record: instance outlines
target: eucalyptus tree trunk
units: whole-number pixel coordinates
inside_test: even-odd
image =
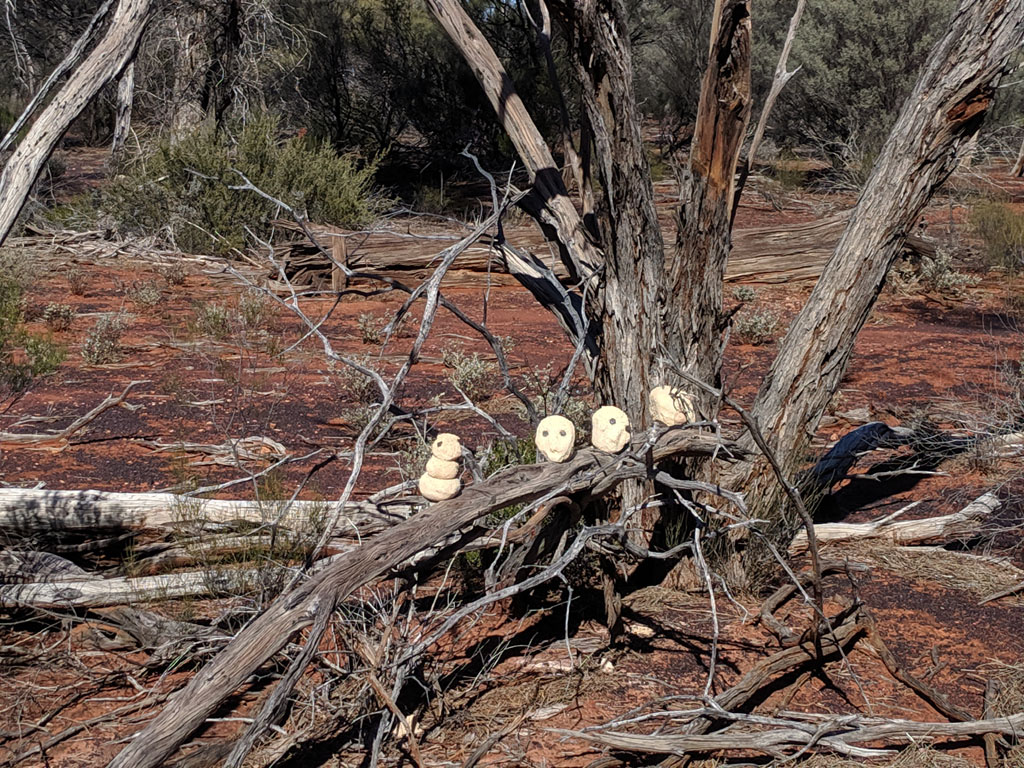
[[[847,370],[856,339],[884,285],[886,276],[927,202],[957,166],[966,147],[978,132],[1011,56],[1024,43],[1024,0],[964,0],[953,15],[947,33],[933,50],[914,89],[904,105],[854,209],[846,229],[807,302],[789,328],[773,364],[760,389],[752,411],[769,446],[787,473],[798,469],[809,439]],[[782,537],[792,532],[780,510],[786,509],[763,463],[757,463],[741,481],[766,515],[779,523]]]
[[[131,117],[134,99],[135,81],[135,64],[130,63],[118,81],[115,125],[111,148],[111,168],[117,168],[122,164],[128,135],[131,128]]]
[[[153,0],[120,0],[106,34],[44,109],[10,157],[0,177],[0,245],[7,238],[41,169],[58,141],[73,121],[104,85],[116,77],[132,59],[149,17]]]

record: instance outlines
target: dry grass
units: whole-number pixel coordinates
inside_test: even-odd
[[[962,757],[940,752],[925,746],[908,748],[889,760],[869,763],[876,768],[976,768],[975,763]],[[804,768],[860,768],[865,765],[864,761],[822,754],[813,756],[799,764]]]
[[[983,597],[1008,588],[1024,580],[1024,571],[1016,567],[1006,558],[947,550],[940,547],[902,547],[887,545],[873,541],[841,545],[842,553],[852,559],[882,568],[902,577],[936,583],[945,587],[966,591],[979,597]],[[1004,604],[1018,606],[1024,605],[1024,599],[1009,597],[1004,599]]]

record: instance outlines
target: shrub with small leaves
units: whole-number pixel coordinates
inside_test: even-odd
[[[44,321],[49,329],[55,332],[60,332],[68,330],[71,326],[76,314],[73,308],[67,304],[59,303],[50,303],[45,308],[42,316]]]
[[[367,344],[378,345],[383,343],[384,335],[383,331],[387,323],[382,319],[370,313],[363,313],[359,315],[357,323],[361,338],[363,344]]]
[[[736,317],[733,327],[736,338],[742,342],[754,345],[762,345],[772,342],[775,338],[779,329],[780,323],[778,315],[773,312],[765,310],[760,312],[741,313]]]
[[[471,355],[467,355],[459,345],[450,345],[442,350],[442,363],[450,369],[449,378],[452,384],[464,393],[474,403],[488,398],[492,392],[493,384],[492,379],[497,367],[493,363],[482,358],[475,352]]]
[[[161,269],[161,274],[165,281],[169,287],[175,287],[184,285],[187,279],[188,273],[184,265],[180,262],[173,262]]]
[[[195,304],[195,317],[189,325],[195,333],[221,340],[228,338],[231,333],[232,312],[227,306],[219,303],[212,302]]]
[[[939,293],[957,295],[966,287],[975,285],[979,282],[975,276],[966,274],[955,269],[952,263],[952,256],[947,250],[939,250],[933,258],[927,258],[922,261],[920,272],[920,279],[926,287]]]
[[[160,303],[162,296],[159,285],[154,281],[135,281],[128,286],[125,292],[126,298],[140,308],[151,308]]]
[[[243,326],[246,330],[255,330],[264,327],[269,320],[274,307],[271,301],[263,291],[257,288],[249,288],[240,297],[238,307],[238,313]]]
[[[80,267],[74,266],[65,271],[65,276],[72,294],[80,296],[85,295],[87,288],[87,279],[84,271]]]
[[[129,316],[119,313],[100,318],[85,339],[82,349],[82,357],[85,362],[91,365],[102,365],[116,362],[121,359],[122,354],[121,339],[129,323]]]
[[[753,301],[758,297],[754,287],[742,285],[743,286],[737,286],[733,291],[733,297],[738,301],[742,303],[748,303]]]
[[[342,398],[347,402],[353,402],[364,405],[368,405],[378,402],[380,398],[380,391],[373,379],[352,366],[341,362],[334,364],[332,360],[333,382]],[[364,368],[376,370],[372,361],[366,355],[353,360]]]

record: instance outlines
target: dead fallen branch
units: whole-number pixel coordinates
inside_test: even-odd
[[[867,523],[825,523],[814,526],[816,537],[821,544],[868,539],[883,539],[896,544],[917,544],[962,538],[977,534],[982,522],[1001,506],[1001,502],[993,492],[987,492],[958,512],[947,515],[908,521],[899,521],[894,518],[901,512]],[[789,548],[791,555],[801,552],[807,548],[806,532],[800,531],[795,537]]]
[[[214,571],[194,571],[133,578],[96,579],[91,577],[82,579],[5,585],[0,586],[0,608],[64,609],[71,608],[88,608],[121,605],[202,595],[237,593],[259,576],[262,569],[234,569],[220,568]]]
[[[209,458],[192,461],[193,467],[213,464],[241,468],[245,463],[281,460],[287,455],[287,450],[282,444],[270,438],[262,436],[250,436],[237,439],[231,439],[219,444],[207,444],[183,442],[173,443],[165,443],[158,441],[142,441],[141,444],[158,452],[175,452],[191,454],[199,454]]]
[[[60,532],[94,532],[127,530],[219,527],[235,523],[262,525],[274,524],[294,530],[307,530],[333,506],[330,502],[300,501],[286,502],[203,499],[167,493],[118,493],[89,490],[60,490],[0,488],[0,532],[24,536]],[[405,500],[378,504],[367,502],[351,502],[346,505],[336,533],[340,536],[365,535],[406,518],[415,506]]]
[[[310,625],[320,611],[329,610],[362,586],[415,557],[422,560],[443,551],[446,539],[495,511],[512,505],[540,501],[550,496],[584,492],[600,485],[610,490],[625,479],[646,475],[648,462],[679,456],[727,456],[722,444],[712,437],[675,430],[666,433],[644,456],[610,456],[588,449],[580,451],[572,460],[562,464],[549,463],[511,467],[478,484],[466,488],[457,498],[434,504],[334,561],[313,577],[284,594],[239,633],[231,643],[194,676],[181,695],[182,706],[165,707],[155,719],[126,746],[110,764],[111,768],[149,768],[161,764],[204,720],[261,665],[282,649],[296,631]],[[454,542],[454,548],[484,534],[487,529],[477,526]]]
[[[846,226],[850,211],[843,212],[802,224],[735,230],[726,273],[726,281],[771,283],[816,279],[830,256]],[[423,248],[423,239],[437,239],[442,236],[418,235],[394,231],[349,232],[318,226],[308,226],[319,243],[345,243],[342,248],[335,247],[335,253],[343,253],[347,267],[362,273],[402,273],[425,277],[436,265],[436,256],[431,250]],[[327,257],[310,241],[284,243],[275,248],[274,261],[282,264],[292,286],[327,290],[338,288],[337,270]],[[483,238],[478,245],[466,250],[453,266],[455,270],[501,274],[507,271],[495,249]],[[929,239],[909,234],[904,249],[912,257],[933,256],[936,248]],[[549,265],[559,279],[566,280],[569,274],[560,262]],[[293,222],[277,221],[276,225],[286,230],[301,231]],[[280,278],[276,270],[268,276],[273,282]],[[510,241],[516,242],[515,232],[509,232]]]
[[[20,433],[0,432],[0,450],[22,449],[47,451],[57,453],[68,447],[70,439],[82,430],[107,410],[124,404],[128,394],[133,387],[145,381],[131,381],[119,395],[111,395],[93,409],[75,420],[65,429],[52,433]]]

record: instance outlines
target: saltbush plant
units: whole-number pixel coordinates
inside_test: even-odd
[[[158,231],[181,250],[227,255],[271,236],[271,220],[283,213],[276,199],[318,222],[352,228],[368,224],[386,203],[371,187],[376,163],[361,164],[352,155],[340,155],[326,143],[317,142],[303,135],[281,140],[277,119],[264,115],[224,130],[205,126],[173,143],[162,142],[149,154],[131,163],[113,182],[101,206],[124,234],[151,234]],[[254,191],[230,188],[245,185],[246,178],[274,201]]]
[[[1018,273],[1024,266],[1024,216],[1004,204],[992,201],[986,201],[973,206],[970,215],[970,223],[975,232],[982,241],[987,262],[990,266],[1003,268],[1012,274]]]
[[[0,258],[0,394],[6,395],[23,391],[35,378],[49,374],[57,369],[66,356],[65,348],[52,340],[49,336],[29,333],[24,327],[23,295],[25,279],[24,273],[19,274],[16,261]]]
[[[119,361],[123,353],[121,339],[128,326],[130,317],[121,313],[102,316],[87,336],[83,344],[81,354],[84,361],[91,365],[104,365]]]

